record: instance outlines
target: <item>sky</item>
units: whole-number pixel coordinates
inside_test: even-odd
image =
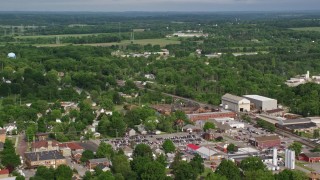
[[[0,11],[89,11],[93,12],[97,11],[102,12],[135,11],[209,11],[275,11],[310,10],[320,10],[320,0],[0,0]]]

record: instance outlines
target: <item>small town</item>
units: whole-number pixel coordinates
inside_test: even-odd
[[[45,132],[34,132],[31,137],[30,131],[18,132],[17,124],[13,123],[5,124],[0,132],[1,150],[6,150],[7,144],[15,147],[19,158],[19,166],[15,167],[18,173],[27,178],[34,177],[37,167],[57,168],[61,165],[65,165],[72,169],[73,179],[82,179],[88,172],[107,171],[118,162],[112,162],[113,153],[121,152],[128,161],[133,161],[137,153],[147,153],[145,152],[137,152],[139,146],[150,149],[150,155],[155,159],[161,158],[167,169],[171,169],[178,157],[187,162],[193,161],[195,157],[199,156],[206,171],[215,171],[223,160],[229,160],[241,166],[243,160],[253,158],[260,158],[264,166],[272,172],[279,172],[285,169],[297,169],[307,173],[311,177],[318,176],[320,172],[320,153],[313,152],[320,142],[319,138],[306,138],[299,135],[304,132],[319,137],[320,117],[303,117],[297,114],[288,113],[288,109],[277,103],[277,100],[257,95],[249,95],[237,96],[230,94],[225,94],[221,99],[221,104],[217,107],[198,103],[194,101],[173,96],[177,103],[171,104],[158,104],[147,106],[143,105],[131,108],[148,111],[153,116],[158,118],[148,120],[157,124],[162,116],[169,116],[175,113],[180,113],[179,118],[174,119],[175,129],[170,133],[163,132],[146,123],[137,125],[133,128],[127,128],[122,135],[118,134],[114,137],[103,136],[99,127],[101,117],[113,117],[115,112],[107,111],[93,103],[91,108],[96,109],[93,123],[87,126],[82,133],[74,132],[82,135],[79,141],[58,141],[57,137],[59,132],[55,132],[51,127],[46,127]],[[64,109],[64,115],[69,114],[78,109],[80,105],[76,102],[60,102],[60,108]],[[9,169],[1,169],[1,178],[9,176]],[[170,171],[166,171],[168,177],[173,176]],[[61,123],[61,119],[56,119],[56,123]],[[51,110],[47,109],[46,113]],[[29,104],[25,106],[33,106]]]
[[[139,1],[135,0],[95,0],[91,1],[77,0],[27,0],[2,1],[0,7],[0,180],[320,180],[320,0],[282,0],[272,1],[250,0],[180,0],[170,2],[166,0]]]

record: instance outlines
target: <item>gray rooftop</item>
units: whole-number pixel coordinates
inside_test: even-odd
[[[61,159],[65,159],[65,157],[60,154],[57,150],[52,150],[54,151],[50,151],[34,152],[29,152],[25,153],[25,157],[30,160],[33,161],[37,161],[39,157],[39,160],[44,160]]]
[[[92,163],[103,163],[107,161],[110,161],[106,158],[101,158],[97,159],[90,159],[89,162]]]
[[[222,97],[223,100],[229,101],[235,103],[240,103],[238,102],[242,100],[246,98],[242,97],[230,94],[226,93],[228,94],[226,94],[223,96]]]

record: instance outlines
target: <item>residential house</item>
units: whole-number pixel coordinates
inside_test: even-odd
[[[124,153],[127,157],[131,157],[133,153],[133,149],[128,146],[127,146],[123,148]]]
[[[211,130],[209,130],[203,134],[203,138],[208,141],[214,140],[215,136],[213,131]]]
[[[0,132],[0,142],[4,143],[6,138],[6,130],[5,129],[1,129]]]
[[[54,140],[46,141],[45,140],[41,141],[33,142],[31,146],[33,152],[47,151],[58,150],[59,150],[59,142]]]
[[[39,141],[44,141],[48,140],[48,138],[50,133],[38,133],[34,136],[36,136],[36,140]]]
[[[101,158],[97,159],[94,159],[88,160],[86,166],[87,164],[88,169],[93,169],[100,164],[103,165],[107,166],[108,168],[110,165],[110,161],[106,158]]]
[[[147,132],[145,129],[145,126],[142,124],[134,126],[137,127],[137,128],[140,133],[140,134],[144,135],[148,133]]]
[[[182,131],[185,132],[190,132],[188,133],[197,132],[201,131],[201,129],[191,124],[187,124],[189,125],[184,125],[186,126],[182,127]]]
[[[39,166],[53,167],[54,168],[58,167],[59,165],[66,164],[66,160],[64,156],[61,155],[59,151],[55,150],[53,150],[51,151],[32,152],[26,152],[25,155],[25,162],[29,169],[30,168],[35,168]]]
[[[5,129],[7,133],[12,134],[12,132],[17,130],[17,128],[16,123],[9,123],[5,125],[4,125],[3,129]]]
[[[72,155],[72,151],[83,150],[84,148],[78,144],[73,142],[69,142],[71,143],[62,143],[58,145],[59,147],[59,149],[63,156],[70,156]]]
[[[129,137],[135,136],[136,135],[136,131],[133,129],[129,129],[129,131],[127,133]]]

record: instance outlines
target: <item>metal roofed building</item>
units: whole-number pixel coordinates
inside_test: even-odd
[[[197,149],[196,152],[197,153],[203,158],[207,159],[211,159],[212,156],[217,153],[217,152],[208,148],[204,147],[201,147]]]
[[[270,110],[277,109],[277,100],[262,96],[258,95],[244,95],[244,97],[251,101],[250,102],[254,104],[256,109],[259,110],[265,111]]]
[[[243,97],[237,96],[230,94],[229,95],[228,93],[223,96],[222,97],[222,104],[223,108],[231,110],[237,112],[241,112],[250,111],[250,101],[247,99]]]

